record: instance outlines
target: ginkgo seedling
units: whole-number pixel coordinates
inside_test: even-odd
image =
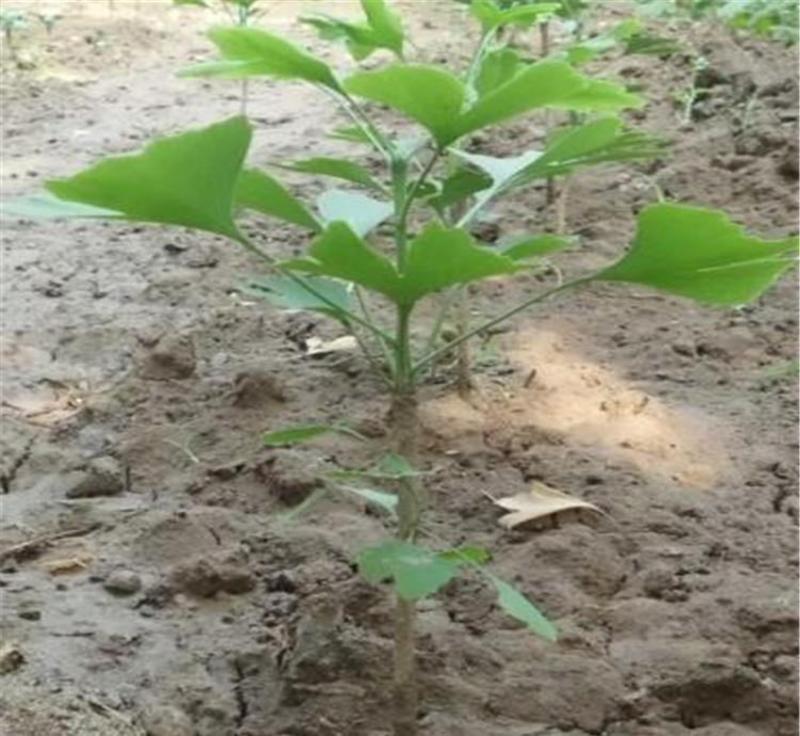
[[[596,282],[636,284],[721,307],[736,307],[756,298],[792,265],[797,248],[797,237],[765,240],[749,235],[721,212],[674,203],[654,203],[639,213],[636,234],[629,249],[609,265],[532,292],[442,344],[437,337],[459,287],[499,277],[511,279],[536,269],[572,244],[574,239],[536,231],[497,248],[477,241],[469,226],[501,195],[590,166],[647,159],[664,154],[663,143],[627,126],[619,115],[645,101],[616,82],[588,76],[563,57],[530,63],[483,38],[466,73],[406,60],[405,34],[399,16],[382,0],[361,0],[366,20],[357,23],[318,16],[308,20],[327,40],[342,41],[357,61],[379,50],[395,57],[388,65],[341,76],[320,58],[273,33],[251,27],[219,27],[209,33],[220,58],[188,69],[186,76],[243,79],[263,77],[307,83],[331,98],[346,114],[351,124],[332,133],[354,147],[369,146],[384,159],[378,174],[356,161],[320,155],[271,167],[340,180],[346,188],[328,190],[313,204],[300,201],[272,172],[246,164],[253,128],[243,116],[157,140],[138,153],[108,158],[74,176],[47,183],[48,194],[7,206],[9,214],[132,220],[191,228],[219,235],[248,250],[266,273],[246,286],[281,308],[316,312],[337,321],[345,334],[352,335],[387,387],[395,452],[367,469],[327,473],[324,484],[381,509],[394,537],[359,554],[360,573],[376,584],[391,583],[396,593],[394,733],[405,736],[417,733],[414,621],[416,600],[437,592],[458,574],[478,573],[496,590],[499,607],[544,638],[555,639],[555,626],[525,596],[487,570],[488,552],[473,547],[425,548],[426,475],[414,466],[418,434],[417,392],[437,358],[532,306]],[[470,135],[545,109],[580,111],[590,116],[579,124],[557,132],[538,149],[502,159],[463,149]],[[244,215],[288,222],[309,239],[304,254],[287,260],[254,240],[241,226]],[[266,433],[265,445],[287,447],[335,431],[363,441],[346,423],[283,428]],[[419,129],[412,139],[378,127],[371,112],[373,104],[387,106]],[[472,6],[484,29],[510,16],[491,0],[475,0]],[[553,2],[513,16],[515,23],[536,22],[557,10]],[[440,311],[432,325],[418,307],[430,299]]]

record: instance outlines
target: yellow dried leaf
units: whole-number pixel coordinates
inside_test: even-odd
[[[570,511],[585,510],[600,514],[604,513],[595,505],[577,498],[539,482],[534,482],[529,490],[512,496],[493,500],[500,507],[510,512],[499,519],[499,523],[508,529],[512,529],[523,524],[533,521],[560,515]]]
[[[58,575],[79,572],[87,568],[92,559],[90,555],[86,554],[68,558],[51,560],[42,563],[42,567],[52,575]]]

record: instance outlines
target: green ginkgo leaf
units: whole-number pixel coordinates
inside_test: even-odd
[[[361,440],[365,439],[362,435],[344,425],[338,424],[330,425],[312,424],[310,425],[300,425],[265,433],[262,437],[262,442],[269,447],[287,447],[311,441],[325,435],[334,433],[343,434]]]
[[[289,310],[314,311],[323,313],[346,322],[346,316],[350,306],[350,292],[344,283],[331,279],[309,276],[303,280],[317,293],[311,292],[293,279],[283,276],[268,276],[249,282],[245,287],[248,293],[258,296],[283,309]]]
[[[397,302],[402,299],[401,283],[395,267],[387,258],[364,242],[347,223],[338,221],[330,224],[324,232],[313,242],[309,251],[309,257],[298,259],[284,263],[284,267],[317,275],[325,275],[354,283],[382,294]]]
[[[484,96],[511,80],[517,74],[525,68],[525,64],[517,52],[509,48],[500,48],[485,55],[480,66],[475,83],[475,88],[479,96]]]
[[[354,23],[337,19],[325,14],[318,14],[311,16],[301,16],[300,21],[317,29],[322,40],[344,40],[354,59],[359,60],[365,59],[375,51],[382,48],[390,50],[401,59],[403,55],[404,36],[401,19],[389,7],[384,0],[360,0],[366,19],[366,23]]]
[[[393,540],[362,551],[358,559],[359,572],[368,581],[374,584],[391,579],[399,597],[408,600],[416,600],[433,594],[449,582],[459,572],[459,562],[444,557],[416,545],[398,540]]]
[[[108,219],[123,218],[122,213],[112,210],[64,200],[45,192],[45,193],[16,198],[0,203],[0,218],[15,218],[36,220],[45,219],[76,219],[81,218]]]
[[[539,236],[530,236],[516,239],[502,246],[499,250],[503,255],[516,261],[520,261],[532,258],[536,258],[563,250],[569,247],[574,243],[574,239],[551,235],[541,235]]]
[[[343,222],[348,224],[357,235],[365,236],[390,217],[394,211],[392,203],[373,199],[365,195],[342,190],[335,189],[326,191],[318,198],[317,205],[321,216],[325,223]]]
[[[485,173],[478,171],[474,171],[464,166],[460,166],[442,182],[431,196],[427,197],[426,202],[440,212],[444,212],[447,209],[492,186],[492,179]]]
[[[526,67],[511,76],[504,72],[504,82],[485,91],[471,106],[465,109],[466,90],[461,81],[449,73],[436,67],[414,64],[397,64],[381,70],[355,74],[345,81],[345,88],[351,93],[392,107],[423,125],[433,136],[441,149],[467,134],[487,126],[505,122],[534,109],[546,107],[561,109],[608,111],[640,106],[644,102],[638,97],[628,93],[620,86],[610,82],[594,80],[582,75],[565,62],[544,60]]]
[[[182,76],[216,76],[230,78],[243,78],[255,76],[267,76],[290,80],[299,80],[327,87],[336,91],[341,91],[340,84],[327,64],[280,37],[255,28],[237,26],[214,28],[208,34],[218,48],[222,59],[193,66],[183,71]]]
[[[258,212],[269,217],[275,217],[308,229],[318,233],[322,228],[314,216],[279,182],[275,178],[263,171],[254,169],[250,169],[242,172],[236,191],[235,206]]]
[[[628,93],[620,85],[600,80],[593,80],[583,76],[565,62],[544,60],[536,63],[515,74],[506,82],[480,97],[476,103],[461,116],[457,124],[456,138],[479,129],[506,121],[534,109],[545,107],[570,110],[590,110],[594,111],[615,110],[641,106],[643,99]]]
[[[471,0],[470,12],[481,24],[484,34],[506,25],[512,25],[524,27],[528,27],[536,22],[541,22],[558,11],[561,3],[531,3],[515,5],[508,8],[501,8],[492,0]]]
[[[236,117],[203,129],[156,140],[139,153],[108,158],[72,177],[48,182],[45,187],[59,199],[113,211],[130,220],[177,225],[204,230],[238,239],[239,234],[233,220],[233,204],[243,163],[251,140],[251,128],[244,118]]]
[[[332,177],[347,181],[382,192],[384,188],[372,176],[366,168],[354,162],[343,159],[328,157],[314,157],[285,164],[272,164],[280,168],[293,171]]]
[[[557,637],[557,631],[555,627],[522,593],[506,582],[492,575],[488,576],[498,593],[498,602],[500,606],[506,613],[524,624],[535,633],[550,641],[555,641]]]
[[[440,145],[445,146],[454,140],[456,136],[456,125],[464,104],[465,90],[462,82],[448,72],[436,67],[417,64],[397,64],[378,70],[358,73],[345,80],[344,85],[348,92],[389,106],[401,112],[422,125],[431,133]]]
[[[606,163],[651,159],[663,155],[666,144],[662,140],[641,132],[625,129],[621,121],[613,116],[592,121],[579,126],[567,128],[553,136],[544,151],[529,151],[516,157],[498,158],[456,151],[456,156],[487,172],[493,179],[493,188],[480,196],[496,196],[499,192],[526,185],[538,179],[569,174],[581,167]]]
[[[439,553],[439,557],[459,563],[479,566],[485,564],[490,561],[492,557],[490,552],[484,548],[473,546],[463,546],[448,550]]]
[[[448,229],[433,222],[409,244],[405,270],[402,276],[402,298],[404,303],[410,305],[427,295],[458,284],[463,284],[494,276],[515,273],[520,268],[512,259],[491,249],[477,245],[469,233],[461,229]]]
[[[630,250],[621,260],[596,276],[598,280],[628,282],[649,286],[702,302],[727,306],[738,306],[755,299],[797,261],[798,236],[771,241],[749,236],[722,212],[674,204],[656,204],[645,209],[639,216],[637,233]]]

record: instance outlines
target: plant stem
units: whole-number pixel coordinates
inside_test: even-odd
[[[354,292],[362,314],[365,320],[375,325],[375,323],[368,305],[364,297],[363,292],[360,286],[354,284]],[[386,342],[382,340],[377,340],[385,365],[385,369],[389,371],[391,377],[393,378],[395,369],[393,357],[387,346]]]
[[[393,736],[417,736],[418,691],[416,679],[415,630],[416,607],[414,601],[406,600],[397,595],[395,609],[394,693]],[[412,461],[415,455],[419,426],[417,403],[412,374],[405,377],[412,383],[401,384],[399,376],[389,415],[389,423],[392,431],[397,452]],[[422,487],[415,478],[402,478],[398,484],[398,538],[412,542],[416,535],[425,500]],[[401,310],[398,327],[405,323],[403,335],[407,337],[408,310]],[[411,367],[410,359],[401,361],[409,373]],[[398,339],[398,344],[403,344],[403,340]]]
[[[416,362],[413,369],[415,373],[440,355],[450,351],[461,343],[509,319],[529,307],[546,300],[563,291],[583,285],[592,281],[595,277],[583,277],[563,284],[526,301],[458,337],[424,356]]]
[[[388,162],[391,162],[396,153],[393,143],[382,134],[371,121],[365,111],[356,100],[343,91],[341,98],[346,104],[344,106],[356,124],[361,127],[373,143],[373,144],[385,157]]]
[[[410,323],[413,306],[397,305],[397,325],[394,346],[394,389],[388,419],[397,453],[413,462],[419,426]],[[418,693],[416,679],[415,626],[415,602],[404,599],[397,595],[395,611],[394,699],[393,730],[394,736],[417,736]],[[407,220],[413,200],[438,158],[438,153],[432,157],[410,190],[408,188],[408,161],[393,150],[390,159],[395,216],[395,245],[396,267],[401,274],[406,264]],[[402,478],[398,484],[398,537],[403,540],[414,540],[425,501],[421,485],[413,478]]]
[[[416,611],[415,602],[403,599],[398,594],[395,605],[394,691],[393,736],[417,736],[418,691],[416,680],[415,625]],[[419,428],[416,398],[411,367],[410,355],[406,358],[403,351],[398,347],[398,374],[389,417],[389,421],[397,453],[413,461]],[[403,540],[411,541],[415,538],[424,504],[423,488],[415,478],[402,478],[398,484],[398,537]],[[408,310],[401,310],[398,327],[404,331],[398,335],[398,345],[407,344]]]
[[[465,339],[459,342],[457,346],[456,363],[456,385],[458,393],[462,398],[467,398],[474,387],[474,383],[472,375],[472,362],[469,341]],[[456,305],[456,325],[459,338],[467,334],[469,330],[469,312],[467,286],[458,286]]]
[[[415,630],[416,608],[414,601],[405,600],[398,595],[396,599],[395,618],[394,688],[395,706],[393,729],[394,736],[417,736],[417,727],[418,691],[416,685],[415,647]]]
[[[391,163],[392,184],[395,215],[395,236],[396,264],[398,270],[401,274],[405,269],[407,236],[407,217],[410,205],[407,189],[407,161],[397,156],[393,156]],[[398,330],[398,341],[400,341],[400,334]]]
[[[550,27],[548,22],[539,24],[541,44],[541,56],[544,58],[550,55]],[[556,199],[555,188],[555,182],[553,177],[548,177],[546,181],[546,200],[548,205],[552,205]],[[545,114],[546,125],[549,130],[550,127],[550,114],[548,110]]]
[[[497,29],[493,29],[483,35],[477,48],[470,62],[466,76],[466,84],[468,92],[472,97],[476,97],[475,84],[481,67],[481,63],[497,33]]]

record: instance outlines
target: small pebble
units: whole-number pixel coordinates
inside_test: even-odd
[[[142,586],[142,582],[139,575],[129,570],[117,570],[110,574],[104,582],[104,588],[108,591],[116,595],[130,595],[140,590]]]

